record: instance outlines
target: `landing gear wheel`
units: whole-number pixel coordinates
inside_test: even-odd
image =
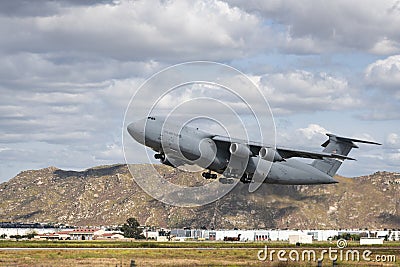
[[[251,183],[252,181],[252,177],[247,176],[249,175],[244,174],[240,179],[241,182],[245,184]]]
[[[210,172],[203,172],[202,175],[205,179],[215,179],[217,178],[217,174],[213,174]]]

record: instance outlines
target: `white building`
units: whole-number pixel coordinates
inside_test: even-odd
[[[89,229],[86,228],[82,229],[75,229],[69,233],[71,240],[92,240],[96,239],[93,237],[97,236],[101,236],[105,231],[101,229]]]
[[[289,244],[312,244],[312,237],[314,236],[310,235],[301,234],[298,234],[294,235],[289,235]]]
[[[389,241],[400,241],[400,231],[396,230],[375,231],[363,230],[354,230],[350,229],[340,230],[314,230],[316,229],[308,230],[197,230],[173,229],[170,234],[174,236],[179,240],[183,239],[188,240],[199,239],[223,241],[225,237],[238,237],[240,233],[240,241],[289,241],[289,236],[294,235],[311,236],[311,240],[318,241],[327,241],[332,239],[336,236],[347,233],[351,234],[355,234],[368,237],[388,237]]]
[[[19,235],[26,235],[34,233],[37,234],[53,233],[60,230],[61,229],[55,228],[0,228],[0,236],[5,235],[6,235],[6,238],[10,238],[10,236]]]

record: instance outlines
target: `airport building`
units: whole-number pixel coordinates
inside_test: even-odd
[[[106,231],[102,229],[93,229],[83,228],[81,229],[76,229],[68,231],[62,231],[53,233],[36,235],[34,238],[36,239],[53,240],[94,240],[123,239],[124,237],[121,232],[117,231]]]
[[[121,231],[113,230],[108,230],[105,228],[84,228],[60,226],[56,226],[45,224],[33,223],[35,224],[23,223],[0,223],[0,237],[6,239],[12,238],[16,236],[20,236],[33,235],[34,239],[57,240],[83,240],[106,239],[120,239],[124,238]]]
[[[327,241],[332,239],[336,236],[347,235],[357,235],[364,238],[382,238],[391,241],[400,241],[400,229],[394,230],[365,230],[357,229],[321,230],[287,230],[273,229],[265,230],[261,229],[251,230],[216,230],[194,229],[187,228],[181,229],[152,229],[144,227],[143,234],[148,240],[166,241],[170,240],[181,241],[191,240],[230,241],[240,241],[244,242],[249,241],[278,241],[301,240],[309,240],[310,235],[312,241]],[[92,228],[60,227],[43,224],[0,223],[0,235],[3,238],[9,238],[17,235],[21,236],[34,233],[36,238],[47,239],[92,240],[97,239],[119,239],[123,238],[122,233],[116,230],[108,231],[104,228]]]
[[[7,237],[19,235],[21,236],[26,235],[33,233],[39,234],[52,233],[62,230],[59,227],[51,225],[46,224],[32,223],[19,223],[3,222],[1,223],[0,224],[0,236],[4,236]]]
[[[289,241],[290,236],[311,236],[311,239],[315,241],[327,241],[332,239],[336,236],[339,236],[344,234],[357,235],[368,238],[386,238],[390,241],[400,241],[400,230],[353,230],[349,229],[343,230],[268,230],[208,230],[186,229],[172,229],[170,234],[172,239],[179,240],[197,240],[195,239],[208,240],[223,241],[229,238],[229,240],[234,240],[231,238],[237,238],[237,241]],[[157,233],[153,233],[154,239],[158,238],[154,235]]]

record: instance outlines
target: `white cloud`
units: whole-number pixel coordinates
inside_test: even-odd
[[[331,132],[320,125],[316,124],[309,124],[307,127],[290,130],[281,131],[277,131],[277,145],[285,146],[290,148],[305,149],[311,151],[318,151],[321,144],[327,140],[326,132],[327,133]]]
[[[293,37],[290,31],[290,26],[289,29],[286,33],[285,37],[282,41],[281,48],[285,53],[302,54],[317,54],[322,52],[327,48],[319,45],[313,37],[309,36],[294,38],[296,37]]]
[[[319,73],[313,73],[302,70],[296,70],[283,73],[264,74],[260,80],[260,87],[265,91],[274,114],[280,115],[283,114],[290,114],[294,112],[314,112],[324,110],[336,110],[357,108],[361,102],[357,96],[357,89],[350,87],[346,79],[340,77],[336,77],[323,72]]]
[[[400,46],[399,42],[387,39],[388,38],[383,38],[382,40],[378,42],[371,48],[371,52],[375,54],[383,55],[398,54],[400,51]]]
[[[120,61],[102,57],[104,56],[94,57],[83,56],[76,54],[70,54],[63,52],[38,54],[27,52],[23,52],[16,54],[7,54],[0,57],[0,88],[6,88],[20,91],[53,92],[57,91],[65,93],[68,92],[76,93],[105,86],[113,79],[123,79],[137,77],[149,76],[161,68],[166,65],[152,60],[146,61]]]
[[[386,146],[390,148],[400,148],[400,136],[398,134],[394,133],[389,133],[386,138]]]
[[[395,55],[382,60],[378,60],[372,64],[368,65],[365,71],[365,78],[368,83],[377,87],[381,87],[383,89],[388,89],[396,91],[400,90],[400,55]]]
[[[301,128],[296,131],[302,135],[302,136],[308,140],[309,140],[313,139],[316,135],[319,136],[325,136],[325,135],[327,132],[327,130],[321,126],[316,124],[311,124],[306,128]]]
[[[152,0],[148,1],[122,1],[116,5],[102,4],[88,6],[84,5],[67,6],[60,8],[58,15],[48,16],[24,17],[0,17],[0,32],[2,36],[8,36],[3,43],[3,49],[9,52],[16,53],[23,51],[29,51],[35,53],[57,53],[61,52],[78,53],[83,55],[104,56],[120,60],[129,60],[144,61],[154,59],[175,61],[178,56],[179,60],[202,59],[222,60],[233,57],[241,57],[261,49],[268,41],[268,27],[263,26],[262,21],[256,16],[243,11],[216,0],[208,0],[191,2],[183,1],[163,1]]]
[[[368,101],[369,111],[362,116],[366,119],[387,120],[400,119],[400,55],[394,55],[381,60],[378,60],[367,66],[365,70],[365,80],[366,86],[370,89]]]
[[[254,0],[248,1],[226,1],[229,3],[262,17],[284,33],[280,48],[293,53],[318,53],[325,51],[356,49],[373,52],[380,54],[395,52],[400,41],[399,31],[400,19],[399,3],[387,0],[377,2],[373,0],[361,1],[348,1],[344,0],[334,1],[314,1],[310,0],[304,1],[287,0],[267,1],[262,2]]]

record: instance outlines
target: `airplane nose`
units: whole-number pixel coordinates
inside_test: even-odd
[[[140,120],[129,124],[127,127],[127,130],[130,135],[138,142],[142,144],[144,144],[144,134],[145,120]]]

